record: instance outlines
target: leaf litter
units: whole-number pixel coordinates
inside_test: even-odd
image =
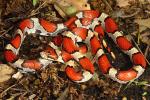
[[[1,0],[0,9],[0,54],[3,55],[4,47],[13,36],[13,33],[17,27],[16,25],[22,20],[26,18],[35,17],[44,18],[50,21],[62,22],[78,10],[84,9],[89,5],[93,8],[109,14],[119,23],[119,27],[126,33],[132,37],[146,57],[148,62],[150,61],[150,34],[149,36],[150,30],[150,8],[149,1],[143,0],[92,0],[88,3],[87,0],[61,0],[61,2],[67,3],[62,6],[58,0],[34,0],[34,4],[29,0],[8,0],[10,1]],[[64,65],[59,63],[55,63],[50,65],[46,68],[34,74],[30,73],[23,74],[23,77],[16,79],[9,77],[18,69],[13,69],[10,67],[6,68],[1,65],[0,68],[0,76],[5,76],[1,78],[0,89],[0,99],[19,99],[23,100],[30,99],[45,99],[43,100],[52,99],[63,100],[67,99],[70,100],[81,99],[85,100],[90,99],[88,100],[103,99],[120,99],[124,100],[129,99],[136,99],[143,98],[149,99],[150,95],[150,89],[148,88],[150,80],[149,77],[150,70],[148,67],[145,73],[137,80],[129,85],[121,85],[111,80],[106,76],[102,75],[102,74],[96,66],[96,77],[85,83],[79,84],[73,82],[68,79],[64,71]],[[43,39],[36,39],[37,43],[32,45],[43,45],[40,49],[45,45],[49,38],[44,37],[40,37]],[[6,63],[2,55],[0,58],[1,63]],[[24,48],[21,53],[29,54],[25,52],[27,48]],[[23,45],[26,46],[31,43],[27,42]],[[34,49],[34,53],[39,51],[39,49]],[[56,4],[59,10],[54,7]],[[33,37],[29,37],[29,40],[31,40]],[[142,83],[146,83],[147,84],[138,85]],[[71,12],[64,12],[69,11],[72,10]],[[44,41],[39,43],[38,41]],[[5,80],[1,80],[5,77]],[[139,37],[139,42],[137,41]],[[72,8],[69,8],[70,5]],[[31,55],[31,57],[35,57]],[[23,55],[28,56],[29,55]]]

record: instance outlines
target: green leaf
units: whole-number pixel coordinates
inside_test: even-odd
[[[67,14],[68,15],[70,15],[76,12],[77,10],[74,6],[70,6],[68,7],[67,7],[65,11]]]
[[[38,0],[33,0],[32,2],[34,6],[38,3]]]
[[[138,82],[137,85],[139,85],[139,86],[148,84],[148,82],[146,81],[140,81],[142,82]]]
[[[144,92],[143,91],[142,96],[145,96],[149,93],[145,92]]]

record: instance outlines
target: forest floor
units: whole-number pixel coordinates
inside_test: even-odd
[[[0,83],[0,99],[5,100],[25,100],[29,99],[42,100],[78,100],[125,100],[150,100],[150,63],[149,65],[150,59],[150,0],[89,0],[88,4],[90,4],[91,8],[104,12],[108,14],[114,18],[118,24],[119,28],[126,34],[124,34],[134,45],[140,49],[147,60],[147,66],[146,70],[143,75],[134,81],[127,84],[120,84],[112,80],[106,76],[101,73],[96,64],[95,65],[95,72],[94,76],[90,81],[83,83],[78,84],[68,79],[64,71],[64,64],[58,63],[50,64],[44,69],[35,73],[29,73],[23,74],[23,77],[19,79],[10,78],[6,81]],[[69,14],[64,16],[54,5],[60,6],[59,3],[60,0],[33,0],[34,2],[30,0],[0,0],[0,63],[8,64],[7,63],[4,58],[3,54],[5,47],[9,42],[13,36],[15,31],[22,20],[28,18],[35,17],[39,18],[43,18],[51,22],[62,22],[66,20],[70,15]],[[38,57],[42,47],[45,46],[38,37],[32,36],[28,36],[21,47],[20,54],[21,57],[29,58],[33,58]],[[120,65],[122,66],[126,65],[130,65],[131,62],[128,60],[129,58],[116,48],[116,44],[110,43],[112,40],[106,36],[106,41],[111,44],[109,45],[115,53],[117,58],[114,64]],[[71,5],[75,5],[77,9],[81,8],[75,3],[82,0],[72,0]],[[17,72],[17,68],[14,68],[15,72],[13,73]],[[47,37],[43,39],[48,41]],[[86,0],[83,0],[83,2],[87,3]],[[5,73],[2,72],[0,67],[0,73]],[[68,0],[61,0],[64,1],[70,1]]]

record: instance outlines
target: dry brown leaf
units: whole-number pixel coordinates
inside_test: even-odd
[[[14,73],[14,69],[11,67],[5,64],[0,64],[0,83],[4,82],[10,79],[12,74]]]
[[[141,26],[140,25],[139,30],[140,33],[147,29],[147,27],[145,26]]]
[[[141,40],[142,38],[142,42],[150,46],[150,39],[147,37],[142,37]]]
[[[133,21],[139,25],[139,31],[140,33],[147,29],[148,28],[150,28],[150,18],[146,19],[137,19]],[[140,37],[143,43],[145,43],[149,45],[150,45],[150,40],[148,36],[144,36],[144,32]],[[149,34],[149,33],[148,32],[148,34]]]
[[[134,1],[133,2],[136,0],[116,0],[117,4],[117,6],[121,7],[125,7],[130,5],[130,2]]]
[[[71,5],[75,6],[79,12],[79,10],[89,10],[90,8],[90,6],[87,2],[87,0],[64,0],[67,2]]]
[[[138,24],[140,25],[138,26],[144,26],[150,28],[150,18],[146,19],[137,19],[133,21]]]
[[[150,0],[140,0],[138,1],[142,4],[150,3]]]
[[[84,10],[90,10],[91,8],[90,9],[90,4],[86,2],[88,1],[86,0],[56,0],[54,4],[55,9],[57,10],[62,17],[63,17],[67,16],[64,14],[71,15],[79,11]]]

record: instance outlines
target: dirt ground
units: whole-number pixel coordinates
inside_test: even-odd
[[[23,74],[23,78],[16,80],[18,79],[11,78],[4,82],[0,83],[0,99],[5,100],[38,100],[100,100],[150,100],[150,70],[149,66],[150,58],[150,1],[148,0],[89,0],[88,4],[90,4],[91,8],[104,12],[108,14],[114,18],[118,24],[120,28],[125,34],[128,39],[136,46],[141,50],[147,60],[147,66],[146,70],[142,76],[136,80],[130,83],[126,84],[120,84],[112,80],[106,76],[101,73],[96,64],[95,65],[95,72],[94,76],[90,81],[80,84],[73,82],[69,80],[64,71],[64,65],[60,63],[55,62],[49,65],[44,69],[38,72],[34,73],[29,73]],[[62,15],[58,13],[58,9],[54,8],[55,1],[60,1],[58,0],[37,0],[33,1],[29,0],[0,0],[0,62],[6,64],[3,54],[6,44],[8,44],[14,34],[14,32],[17,28],[19,23],[24,19],[34,17],[43,18],[51,22],[63,22],[71,15]],[[21,47],[20,56],[26,58],[35,58],[39,56],[39,52],[42,50],[46,43],[43,43],[39,38],[39,36],[28,36]],[[130,65],[131,62],[128,60],[129,58],[116,48],[116,46],[106,34],[106,40],[116,55],[117,59],[113,64],[120,65],[121,67],[125,65]],[[51,37],[44,37],[43,40],[48,41]],[[17,72],[16,68],[13,69]],[[74,1],[79,1],[77,0],[71,0]]]

